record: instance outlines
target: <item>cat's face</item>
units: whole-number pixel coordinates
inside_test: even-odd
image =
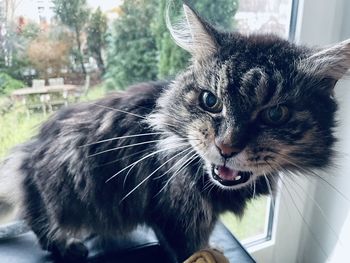
[[[210,40],[208,36],[204,39],[210,47],[204,56],[203,50],[196,54],[193,46],[188,50],[194,54],[194,63],[186,72],[180,75],[158,101],[158,109],[152,124],[163,130],[172,131],[168,139],[176,141],[176,138],[187,138],[194,150],[201,158],[212,181],[222,188],[235,189],[248,185],[260,176],[271,175],[283,170],[296,171],[317,167],[323,167],[328,164],[332,155],[334,116],[336,104],[332,96],[332,89],[336,82],[338,76],[329,76],[317,67],[327,59],[325,53],[309,59],[313,54],[311,50],[295,46],[283,40],[269,36],[257,36],[245,37],[237,35],[221,34],[211,31]],[[209,43],[215,37],[215,43]]]

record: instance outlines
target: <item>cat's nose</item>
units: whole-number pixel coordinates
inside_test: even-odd
[[[225,143],[219,140],[215,140],[215,144],[219,151],[221,155],[225,158],[230,158],[237,154],[241,151],[241,149],[237,147],[232,147],[234,146]]]

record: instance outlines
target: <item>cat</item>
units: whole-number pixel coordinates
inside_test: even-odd
[[[203,19],[188,5],[184,4],[185,20],[181,26],[167,25],[176,43],[192,55],[191,65],[170,82],[154,82],[135,85],[126,90],[96,101],[78,104],[60,110],[44,123],[35,137],[14,149],[12,155],[2,164],[1,173],[20,181],[18,189],[23,217],[37,236],[43,248],[68,261],[85,259],[89,252],[80,239],[85,234],[95,233],[105,237],[125,234],[141,224],[151,225],[162,244],[177,263],[182,261],[198,250],[208,246],[208,239],[220,214],[228,210],[242,216],[247,201],[257,196],[275,192],[278,173],[282,171],[298,171],[329,166],[333,153],[336,102],[333,96],[333,89],[336,83],[350,69],[350,40],[323,49],[298,46],[274,35],[243,35],[236,32],[220,32]]]

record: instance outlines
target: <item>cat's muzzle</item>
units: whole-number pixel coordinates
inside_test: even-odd
[[[252,175],[252,172],[243,171],[239,171],[231,169],[225,166],[216,165],[212,165],[212,175],[213,179],[214,179],[224,186],[237,186],[241,184],[243,184],[249,181]]]

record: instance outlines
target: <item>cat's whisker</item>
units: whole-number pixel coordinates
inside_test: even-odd
[[[103,105],[97,103],[93,103],[91,104],[102,108],[103,108],[119,112],[131,115],[139,118],[146,119],[147,119],[146,117],[141,115],[130,112],[124,110],[111,107]]]
[[[154,178],[156,180],[160,179],[161,178],[168,173],[175,167],[180,163],[182,162],[182,161],[187,155],[192,153],[193,151],[194,153],[193,147],[191,147],[192,150],[184,156],[177,161],[172,167],[167,170],[169,171],[167,171],[161,175]],[[195,146],[201,145],[200,144],[200,143],[196,145]],[[199,162],[198,160],[198,162],[193,165],[195,165]],[[197,170],[198,172],[198,169]]]
[[[191,147],[189,147],[184,150],[178,153],[171,158],[169,159],[161,165],[150,174],[146,177],[130,191],[121,199],[120,203],[122,202],[135,191],[144,183],[154,174],[164,166],[178,156],[189,150],[191,150]]]
[[[139,151],[135,153],[124,156],[121,158],[116,159],[112,161],[105,163],[102,164],[97,167],[100,167],[112,164],[122,160],[124,160],[128,158],[139,154],[145,152],[149,151],[149,149],[146,149]],[[194,139],[189,138],[189,141],[195,141],[199,139],[192,138]]]
[[[203,183],[203,189],[201,189],[201,191],[202,193],[206,191],[209,187],[210,185],[211,187],[211,182],[209,179],[208,181]]]
[[[294,184],[298,186],[300,190],[304,193],[306,197],[314,203],[321,214],[327,225],[333,234],[337,239],[338,242],[339,240],[340,245],[344,247],[343,243],[339,236],[332,226],[331,225],[327,218],[327,216],[317,201],[295,180],[293,181],[288,177],[286,177],[286,181],[289,181],[290,186],[294,189],[295,193],[296,192],[298,191],[294,188]],[[297,176],[296,175],[290,172],[288,173],[291,175]],[[299,198],[301,199],[300,196]]]
[[[192,147],[189,148],[190,150],[187,154],[182,157],[171,167],[165,172],[161,175],[154,178],[154,180],[157,180],[161,178],[167,174],[175,167],[182,162],[183,159],[187,157],[187,156],[193,152],[193,151]]]
[[[116,159],[112,161],[105,163],[102,164],[96,167],[101,167],[115,163],[119,161],[124,160],[128,158],[139,154],[144,152],[148,152],[149,150],[150,149],[145,149],[140,151],[139,151],[135,153],[124,156],[121,158]]]
[[[250,186],[250,190],[251,189],[253,193],[252,194],[252,198],[255,199],[256,191],[256,180],[251,180]]]
[[[327,219],[327,217],[320,205],[318,203],[296,180],[292,181],[291,180],[290,178],[286,176],[285,178],[286,182],[289,182],[289,184],[288,184],[294,192],[294,193],[298,193],[296,189],[294,188],[294,184],[296,184],[302,191],[305,195],[310,200],[314,203],[319,210],[327,225],[337,240],[338,242],[339,240],[340,245],[344,247],[343,244],[343,243],[339,236],[333,228]],[[278,164],[276,163],[277,166],[285,173],[291,176],[297,176],[292,172],[285,169]],[[303,201],[302,197],[297,194],[295,195],[298,196],[298,197],[300,201]],[[283,182],[281,178],[281,176],[280,175],[280,180]],[[289,192],[288,188],[287,191]]]
[[[350,203],[350,199],[343,193],[337,189],[334,185],[329,182],[324,178],[313,171],[309,169],[307,169],[301,166],[286,158],[282,158],[285,157],[289,157],[276,152],[273,153],[280,155],[280,158],[284,161],[288,162],[288,163],[296,168],[300,171],[304,171],[306,174],[307,175],[314,175],[314,176],[322,181],[336,192],[341,196],[349,203]]]
[[[119,146],[114,148],[109,149],[96,153],[90,155],[87,157],[92,157],[107,153],[113,151],[119,150],[121,149],[133,147],[142,145],[155,143],[165,140],[163,139],[158,139],[156,140],[146,141],[133,144]],[[186,138],[177,138],[177,139],[179,142],[189,140]]]
[[[169,151],[171,149],[173,149],[181,147],[188,146],[188,144],[186,143],[182,144],[180,144],[173,147],[170,147],[165,149],[161,149],[151,153],[145,156],[131,164],[127,166],[122,169],[105,181],[105,183],[107,183],[121,173],[135,164],[139,163],[144,160],[159,153]]]
[[[159,179],[161,178],[172,170],[172,169],[177,167],[179,163],[180,164],[182,161],[182,160],[186,158],[186,157],[194,152],[193,148],[191,146],[191,150],[184,156],[179,159],[173,166],[168,169],[168,171],[167,171],[161,175],[153,179]],[[187,161],[189,160],[185,161],[185,164]],[[175,174],[177,172],[176,170]]]
[[[263,175],[265,179],[268,189],[269,193],[271,197],[271,203],[273,211],[274,214],[275,211],[275,201],[274,203],[275,197],[272,191],[271,187],[270,182],[267,177],[265,173]]]
[[[284,187],[290,196],[290,199],[292,202],[297,211],[304,223],[307,227],[309,232],[314,240],[318,245],[325,257],[328,255],[321,244],[320,240],[317,239],[315,234],[312,230],[312,229],[310,225],[304,217],[301,212],[299,207],[297,205],[290,191],[289,190],[288,186],[285,181],[284,183],[282,176],[278,175],[281,181],[284,186]]]
[[[135,163],[134,165],[130,167],[127,173],[124,178],[123,185],[125,186],[126,181],[128,176],[131,171],[136,165]],[[191,149],[191,147],[188,148]]]
[[[211,188],[209,189],[208,194],[209,196],[210,194],[214,189],[218,189],[219,191],[222,189],[219,188],[213,183]]]
[[[187,167],[193,160],[197,155],[197,153],[194,153],[184,164],[184,165],[177,170],[168,180],[166,183],[156,195],[156,196],[161,193],[165,188],[166,190],[166,188],[172,180],[172,179],[176,177],[176,176],[179,172]]]
[[[129,138],[132,138],[146,136],[157,135],[168,134],[172,132],[150,132],[152,133],[148,133],[138,134],[128,135],[117,137],[106,139],[98,141],[91,143],[85,144],[78,147],[85,147],[98,144],[112,141],[117,140]]]
[[[211,190],[215,187],[214,181],[213,183],[211,180],[208,180],[205,184],[205,185],[202,190],[202,192],[207,191],[207,195],[210,195]]]
[[[124,186],[126,181],[126,180],[130,172],[136,164],[132,166],[127,173],[124,178]],[[161,167],[165,166],[163,165],[174,159],[174,157],[176,157],[180,154],[177,154],[171,158],[161,165],[160,167]],[[179,153],[181,154],[189,150],[190,150],[190,153],[192,147],[188,147],[188,148],[181,152]],[[167,172],[162,175],[154,178],[155,179],[159,178],[166,174]],[[184,158],[183,156],[182,159],[181,157],[179,161],[178,159],[178,162]],[[152,175],[155,173],[153,172],[151,175]],[[171,170],[170,168],[168,171]],[[187,156],[187,155],[188,154],[184,155]],[[158,170],[159,169],[155,170],[158,171]]]
[[[280,193],[280,194],[284,200],[284,202],[286,206],[289,219],[292,220],[292,217],[288,207],[287,204],[291,202],[286,201],[288,200],[285,195],[284,193],[286,192],[282,191],[283,187],[282,189],[281,183],[280,185],[278,181],[273,175],[269,178],[273,178],[272,179],[277,188],[277,191],[281,192]],[[266,163],[270,166],[270,165],[267,161]],[[277,176],[279,176],[278,174]]]
[[[163,111],[162,112],[161,114],[167,116],[173,120],[174,120],[179,123],[180,123],[182,122],[174,118],[175,116],[173,114],[169,114]],[[152,109],[142,106],[138,106],[140,105],[136,106],[139,108],[153,111],[156,110],[157,113],[157,109],[154,108]]]
[[[113,151],[115,151],[121,149],[132,147],[148,144],[149,144],[155,143],[163,140],[159,139],[156,139],[158,140],[153,140],[149,141],[141,142],[133,144],[126,145],[120,146],[113,148],[109,149],[96,153],[90,155],[87,157],[93,157],[106,153]]]

